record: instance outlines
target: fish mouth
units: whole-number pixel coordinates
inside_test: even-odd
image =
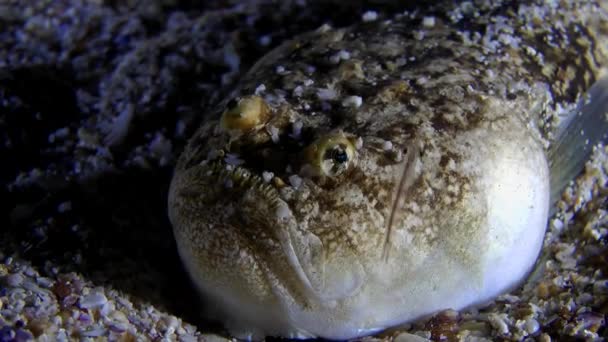
[[[202,165],[206,170],[205,177],[212,182],[223,185],[227,192],[238,193],[243,193],[247,191],[253,191],[258,198],[265,201],[275,210],[279,210],[283,203],[278,190],[274,185],[267,181],[261,176],[244,167],[216,162],[208,165]]]
[[[364,269],[358,257],[345,252],[329,259],[327,253],[327,249],[322,240],[305,227],[292,210],[292,206],[281,195],[281,189],[289,186],[284,184],[281,188],[277,183],[244,167],[227,164],[223,162],[214,162],[206,165],[202,164],[196,167],[198,176],[203,178],[206,192],[211,194],[204,200],[209,203],[215,202],[216,211],[232,205],[233,213],[225,217],[228,229],[238,229],[247,242],[255,246],[252,250],[258,254],[254,257],[258,263],[263,263],[262,268],[271,273],[268,277],[277,279],[294,294],[294,299],[302,301],[301,305],[319,304],[351,297],[364,283]],[[262,235],[273,241],[271,246],[257,237]],[[273,247],[278,253],[267,251]],[[283,259],[278,262],[277,257]]]

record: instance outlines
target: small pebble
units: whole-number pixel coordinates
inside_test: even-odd
[[[425,28],[431,28],[435,26],[435,17],[431,16],[425,16],[422,23]]]
[[[338,54],[341,60],[349,60],[351,57],[351,53],[345,50],[340,50]]]
[[[292,92],[294,97],[301,97],[303,95],[304,89],[301,85],[299,85],[294,88],[293,92]]]
[[[317,96],[320,100],[327,101],[335,99],[337,97],[337,93],[334,89],[330,88],[319,88],[317,91]]]
[[[164,317],[164,323],[166,326],[166,332],[169,334],[173,334],[178,326],[179,324],[179,320],[174,316],[167,316],[169,317]]]
[[[271,139],[275,144],[279,142],[279,130],[277,127],[269,125],[268,127],[267,125],[267,129],[271,137]]]
[[[44,277],[37,277],[36,279],[36,283],[40,286],[48,289],[49,288],[52,286],[53,286],[53,282],[51,279]]]
[[[393,342],[430,342],[431,340],[414,334],[406,333],[402,333],[398,335],[393,339]]]
[[[244,164],[244,160],[240,159],[238,154],[231,153],[227,153],[225,156],[224,160],[228,165],[237,166]]]
[[[227,339],[227,338],[216,335],[209,334],[205,334],[201,336],[203,341],[208,342],[228,342],[232,341],[231,339]],[[196,341],[196,340],[197,339],[193,340]]]
[[[359,136],[355,142],[355,148],[358,150],[362,148],[363,146],[363,139],[360,137]]]
[[[24,280],[22,275],[18,273],[13,273],[15,274],[11,274],[5,277],[5,282],[7,286],[12,287],[17,287],[21,285],[23,281]]]
[[[12,341],[15,339],[16,333],[11,327],[7,326],[0,328],[0,341]]]
[[[293,174],[295,175],[288,176],[290,177],[288,178],[290,183],[293,188],[297,189],[301,186],[302,182],[302,178],[297,175]]]
[[[594,294],[608,294],[608,279],[601,279],[596,281],[595,281],[593,285],[593,290]]]
[[[257,86],[254,92],[256,96],[257,94],[258,96],[262,94],[266,91],[266,86],[263,84],[261,84]]]
[[[343,107],[358,108],[362,105],[362,98],[359,96],[348,96],[350,97],[346,97],[342,102]]]
[[[79,307],[83,309],[93,309],[102,307],[107,301],[107,300],[106,296],[102,293],[93,293],[83,296],[81,296],[79,302]]]
[[[377,20],[378,16],[378,13],[375,11],[366,11],[362,16],[362,20],[365,22],[371,22]]]
[[[102,327],[95,327],[95,328],[81,332],[81,335],[85,337],[99,337],[105,334],[106,333],[106,329]]]
[[[276,215],[278,219],[283,220],[287,219],[289,217],[291,212],[289,208],[286,204],[283,204],[278,206],[276,211]]]
[[[533,334],[537,332],[539,330],[540,326],[538,321],[532,318],[530,318],[526,320],[525,325],[526,332],[529,334]]]
[[[274,173],[273,172],[263,171],[262,176],[264,182],[268,183],[273,179],[274,175]]]
[[[493,313],[488,316],[488,319],[493,328],[497,330],[499,334],[505,335],[509,333],[509,329],[506,320],[506,315],[504,314],[497,314]]]

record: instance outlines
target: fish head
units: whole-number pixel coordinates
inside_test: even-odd
[[[548,173],[543,148],[530,133],[521,117],[508,114],[503,102],[477,98],[480,121],[462,127],[407,111],[408,87],[401,81],[390,82],[368,99],[370,105],[344,106],[309,115],[290,102],[275,103],[254,93],[223,102],[216,114],[203,125],[182,156],[172,183],[169,210],[182,259],[202,292],[218,302],[236,331],[258,331],[257,335],[276,334],[293,337],[320,336],[339,338],[365,334],[442,309],[482,302],[517,284],[530,269],[540,248],[547,216]],[[509,272],[497,278],[496,272],[503,269]]]

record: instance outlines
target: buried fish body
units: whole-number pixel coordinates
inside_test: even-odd
[[[602,72],[608,58],[608,14],[601,4],[563,1],[564,7],[507,5],[479,11],[461,6],[442,10],[443,16],[404,14],[385,21],[372,21],[342,29],[324,27],[288,42],[266,55],[248,72],[232,95],[216,108],[193,136],[178,162],[170,190],[169,211],[179,252],[194,282],[232,334],[245,339],[265,336],[347,338],[368,334],[448,308],[458,309],[483,303],[519,285],[534,265],[542,244],[549,208],[549,172],[546,150],[550,140],[551,120],[559,109],[573,105]]]

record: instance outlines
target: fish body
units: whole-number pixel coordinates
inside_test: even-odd
[[[302,338],[315,337],[342,339],[365,335],[448,308],[458,309],[483,303],[518,286],[532,268],[542,246],[549,208],[549,169],[546,153],[551,131],[545,121],[560,108],[573,104],[600,75],[608,58],[606,8],[599,2],[564,1],[564,6],[506,4],[472,14],[462,5],[437,5],[433,16],[413,13],[337,29],[324,27],[286,42],[256,63],[229,97],[212,110],[179,159],[170,189],[169,214],[180,254],[195,284],[234,336],[256,339],[267,335]]]

